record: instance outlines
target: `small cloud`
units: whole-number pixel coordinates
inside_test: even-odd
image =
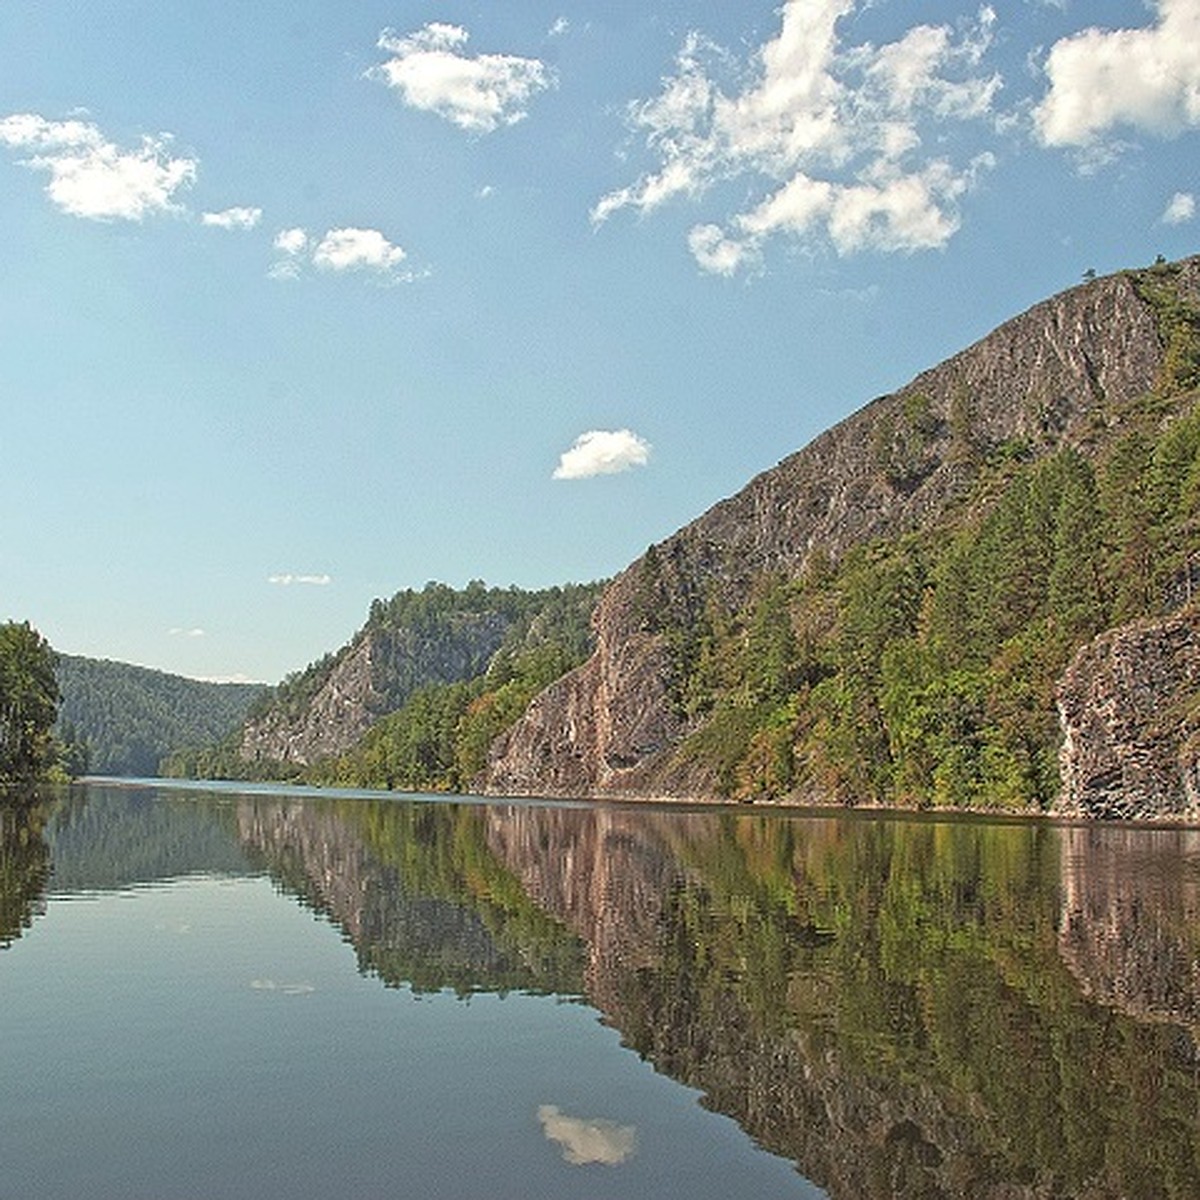
[[[513,125],[526,117],[530,100],[538,93],[555,85],[554,72],[539,60],[501,54],[484,54],[471,58],[459,52],[470,36],[463,27],[434,22],[405,37],[385,29],[378,38],[377,47],[393,55],[389,60],[367,72],[367,78],[378,79],[399,93],[403,102],[411,108],[436,113],[471,133],[489,133],[503,125]]]
[[[307,232],[301,228],[291,228],[279,232],[276,236],[273,243],[275,249],[291,256],[302,254],[308,246],[309,240]]]
[[[570,29],[570,21],[564,16],[559,16],[550,27],[547,32],[547,36],[552,37],[558,37],[563,35]]]
[[[285,995],[309,995],[316,991],[315,986],[307,982],[296,982],[292,983],[278,982],[269,978],[257,978],[250,981],[250,989],[258,991],[278,992]]]
[[[299,277],[302,267],[309,262],[322,271],[342,272],[354,270],[368,270],[391,282],[411,282],[428,274],[428,270],[420,272],[398,269],[407,258],[406,250],[390,241],[378,230],[345,227],[329,230],[319,239],[311,236],[302,228],[285,229],[276,235],[273,246],[283,256],[270,268],[269,275],[277,279],[294,279]]]
[[[180,627],[174,627],[168,630],[168,635],[174,637],[183,637],[191,639],[201,638],[206,636],[206,632],[203,628],[195,627],[190,628]]]
[[[479,188],[476,193],[476,198],[482,200],[489,199],[495,192],[494,185],[488,184]]]
[[[1177,225],[1190,221],[1194,218],[1196,205],[1194,195],[1190,193],[1176,192],[1168,203],[1161,219],[1162,224]]]
[[[633,467],[646,465],[652,449],[649,443],[628,429],[612,431],[593,430],[581,434],[570,449],[563,453],[552,477],[556,479],[578,479],[623,472]]]
[[[313,251],[313,263],[320,268],[337,271],[367,269],[387,272],[398,266],[407,256],[402,248],[391,243],[377,230],[352,228],[329,230]]]
[[[24,166],[49,173],[46,195],[64,213],[86,219],[140,221],[149,215],[181,211],[174,195],[195,180],[198,163],[194,158],[171,156],[169,134],[145,135],[135,149],[123,149],[107,139],[93,123],[84,120],[50,121],[35,113],[17,113],[0,119],[0,143],[14,149],[31,151],[31,157],[21,160]]]
[[[201,217],[202,225],[229,230],[250,230],[258,225],[262,216],[262,209],[257,207],[246,207],[237,206],[218,212],[204,212]]]
[[[268,576],[267,582],[274,585],[283,586],[299,585],[320,586],[328,586],[332,581],[332,577],[327,574],[303,574],[281,573]]]
[[[547,1139],[561,1145],[564,1160],[573,1165],[601,1164],[611,1166],[621,1165],[636,1152],[636,1127],[621,1125],[609,1120],[600,1118],[578,1118],[565,1115],[556,1105],[541,1105],[536,1112]]]

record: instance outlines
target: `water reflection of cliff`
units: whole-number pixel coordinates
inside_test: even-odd
[[[1195,970],[1186,931],[1195,931],[1196,871],[1175,845],[1124,830],[1129,843],[1093,842],[1047,827],[561,809],[345,804],[280,806],[245,803],[240,828],[282,882],[334,918],[355,943],[362,965],[388,981],[460,988],[523,987],[585,993],[630,1046],[666,1074],[704,1091],[705,1103],[736,1118],[750,1134],[838,1197],[935,1196],[1049,1197],[1192,1196],[1200,1173],[1200,1106],[1194,1038]]]
[[[581,989],[582,946],[576,937],[527,898],[511,875],[483,846],[475,813],[459,806],[384,803],[247,800],[239,804],[238,825],[242,841],[285,888],[334,921],[353,945],[362,971],[378,975],[387,986],[409,985],[416,990],[524,990],[577,995]]]
[[[1200,832],[1178,829],[1133,830],[1104,826],[1085,826],[1063,830],[1063,901],[1060,936],[1062,955],[1088,995],[1138,1018],[1175,1023],[1189,1028],[1193,1037],[1200,1036]]]

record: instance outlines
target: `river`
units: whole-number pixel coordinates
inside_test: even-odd
[[[219,1200],[339,1196],[480,1198],[975,1197],[1195,1197],[1200,1188],[1200,831],[910,816],[454,800],[282,788],[92,782],[0,809],[0,1200]]]

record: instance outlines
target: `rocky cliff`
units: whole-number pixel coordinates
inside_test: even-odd
[[[375,600],[367,621],[346,646],[285,681],[253,712],[240,733],[240,754],[243,761],[309,764],[351,748],[380,718],[399,709],[419,687],[467,681],[485,672],[502,648],[514,653],[551,641],[562,644],[577,662],[588,652],[587,620],[598,593],[598,584],[575,585],[529,592],[514,588],[487,588],[479,581],[461,590],[430,582],[422,591],[405,590],[387,601]]]
[[[1157,620],[1141,620],[1105,633],[1079,651],[1060,682],[1058,703],[1064,735],[1060,756],[1063,789],[1057,809],[1067,816],[1153,819],[1171,815],[1200,819],[1200,740],[1196,723],[1200,704],[1200,613],[1193,607],[1179,615]]]
[[[492,793],[603,796],[673,794],[712,796],[712,779],[682,765],[675,752],[696,724],[672,698],[672,630],[688,629],[715,597],[725,611],[736,612],[766,572],[796,580],[809,570],[834,568],[851,550],[871,540],[934,528],[950,512],[981,502],[977,485],[985,462],[1012,446],[1033,460],[1069,446],[1091,455],[1120,427],[1124,411],[1159,387],[1173,368],[1161,310],[1145,273],[1127,272],[1079,286],[1038,305],[892,395],[877,399],[648,552],[611,583],[595,613],[596,647],[590,660],[537,697],[522,720],[497,742],[479,786]],[[1193,305],[1200,299],[1200,258],[1171,267],[1177,294]]]

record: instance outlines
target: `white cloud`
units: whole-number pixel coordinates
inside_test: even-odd
[[[307,233],[304,229],[296,227],[280,231],[276,236],[273,243],[274,248],[290,256],[296,256],[301,254],[308,248],[309,238]]]
[[[258,225],[262,216],[262,209],[257,207],[245,207],[238,206],[217,212],[204,212],[201,217],[202,225],[231,230],[250,230]]]
[[[651,450],[650,444],[627,428],[615,431],[592,430],[581,434],[570,449],[562,453],[558,467],[553,472],[554,479],[581,479],[600,475],[620,473],[636,466],[644,466],[648,461]]]
[[[399,269],[407,257],[405,249],[391,242],[378,230],[347,227],[329,230],[318,239],[299,227],[280,231],[273,241],[274,248],[283,256],[274,263],[269,272],[271,277],[284,280],[298,278],[304,265],[310,263],[321,270],[333,272],[367,270],[390,282],[411,282],[429,273]]]
[[[268,273],[271,278],[282,280],[296,279],[300,275],[303,257],[310,246],[309,234],[302,228],[294,227],[277,232],[273,242],[273,248],[283,256],[274,263]]]
[[[559,16],[552,24],[547,32],[549,37],[556,37],[564,35],[570,29],[570,21],[564,16]]]
[[[1168,203],[1161,218],[1162,223],[1173,225],[1183,224],[1192,220],[1195,216],[1196,204],[1194,195],[1190,193],[1176,192]]]
[[[542,1105],[536,1110],[546,1138],[561,1145],[564,1160],[573,1165],[601,1164],[615,1166],[626,1162],[636,1151],[636,1127],[621,1125],[610,1120],[599,1118],[578,1118],[565,1115],[556,1105]]]
[[[271,992],[278,992],[287,996],[305,996],[313,994],[316,990],[315,986],[306,981],[288,982],[278,982],[270,978],[256,978],[251,980],[249,985],[252,990]]]
[[[472,58],[459,53],[470,36],[464,28],[444,23],[429,23],[417,32],[402,37],[391,30],[383,30],[376,45],[393,56],[368,72],[368,77],[379,79],[398,92],[406,105],[440,115],[461,128],[474,133],[486,133],[521,120],[527,115],[529,100],[555,84],[554,72],[539,60],[501,54],[484,54]]]
[[[842,46],[837,23],[856,8],[855,0],[786,0],[778,35],[758,48],[743,66],[695,33],[688,36],[658,96],[628,106],[627,122],[643,139],[657,166],[636,180],[601,197],[590,214],[597,225],[626,207],[646,214],[678,197],[701,199],[714,185],[747,178],[760,195],[723,224],[701,222],[689,233],[689,247],[703,270],[727,276],[760,262],[763,243],[780,233],[805,241],[826,240],[842,255],[862,251],[911,251],[943,246],[959,227],[959,201],[993,160],[978,152],[955,164],[953,134],[965,122],[992,120],[1001,78],[981,65],[991,45],[995,14],[987,5],[960,27],[917,25],[892,44]],[[923,150],[932,133],[943,148],[936,156]],[[721,88],[722,73],[737,80],[734,89]]]
[[[83,120],[51,121],[30,112],[0,118],[0,144],[32,153],[22,164],[51,176],[45,192],[60,210],[74,216],[96,220],[141,220],[148,215],[181,211],[175,200],[176,193],[196,180],[197,160],[169,154],[170,135],[143,136],[137,149],[123,150],[105,137],[93,123]]]
[[[268,576],[267,582],[274,585],[284,586],[299,585],[326,586],[332,582],[332,577],[328,574],[304,574],[281,573]]]
[[[387,272],[398,266],[407,256],[402,248],[391,243],[377,230],[353,228],[341,228],[328,231],[314,249],[312,257],[314,264],[320,268],[337,271],[357,269],[369,269]]]
[[[207,635],[204,629],[196,627],[190,628],[178,627],[174,627],[168,630],[168,635],[174,637],[185,637],[191,639],[201,638]]]
[[[1046,146],[1087,147],[1102,141],[1114,128],[1123,127],[1166,138],[1200,126],[1200,0],[1156,0],[1156,21],[1146,28],[1111,30],[1091,28],[1055,43],[1044,66],[1050,84],[1047,95],[1034,111],[1035,131]]]

